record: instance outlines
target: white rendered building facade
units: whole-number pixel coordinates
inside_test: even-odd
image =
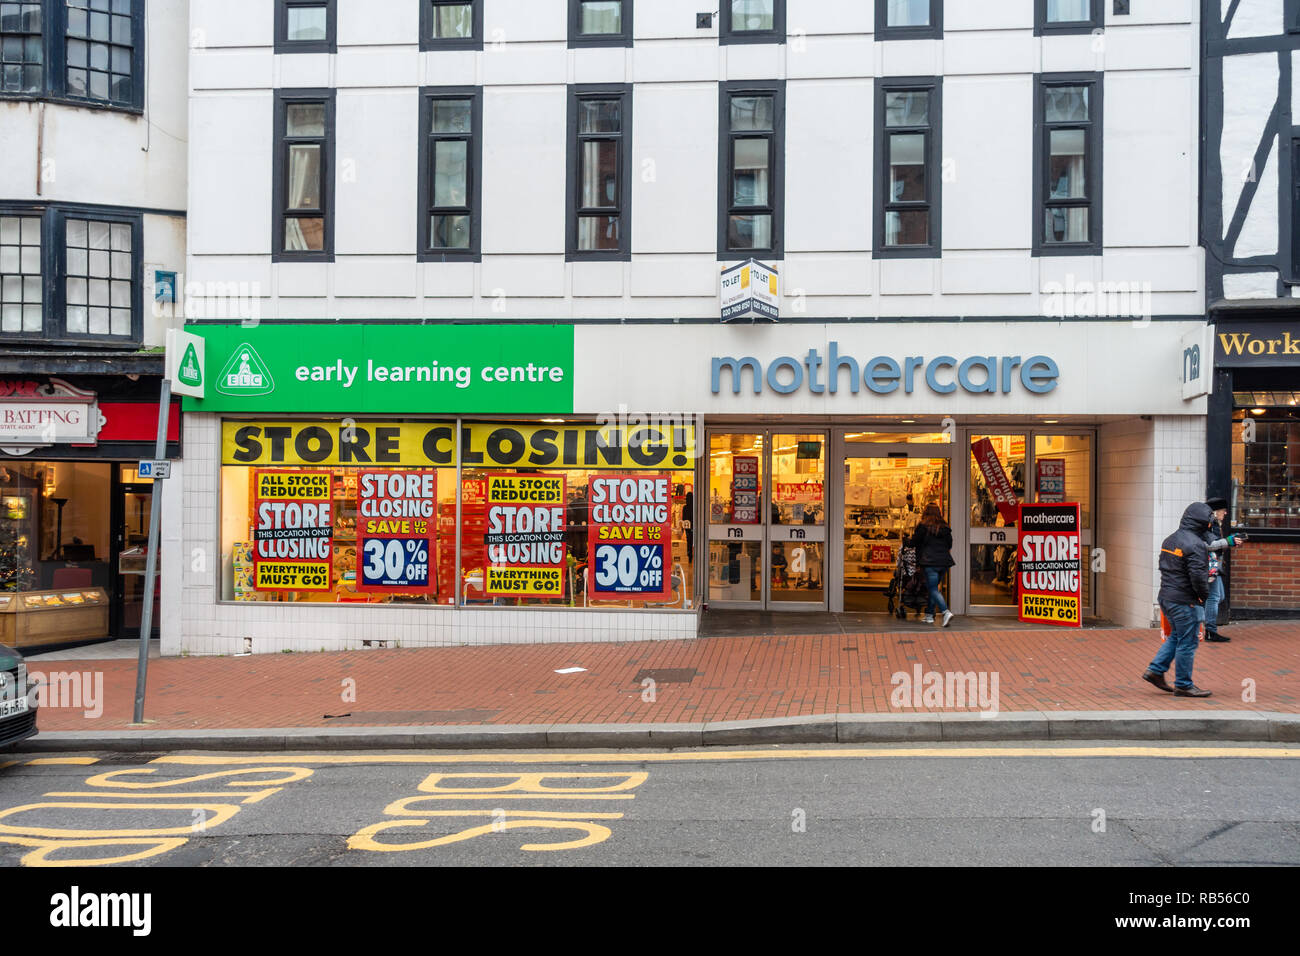
[[[191,5],[189,280],[238,292],[238,307],[191,326],[207,338],[210,394],[185,411],[184,552],[212,557],[184,575],[181,617],[163,649],[201,653],[353,646],[363,641],[412,644],[682,637],[697,634],[703,609],[888,614],[888,585],[904,538],[930,503],[954,529],[947,602],[961,614],[1014,614],[1015,502],[1077,500],[1082,512],[1084,615],[1141,625],[1153,620],[1156,550],[1186,504],[1205,494],[1205,396],[1183,373],[1184,338],[1204,329],[1205,269],[1198,231],[1199,9],[1188,0],[1140,0],[1119,16],[1108,2],[728,0],[713,17],[680,0],[264,3],[195,0]],[[438,527],[388,574],[366,556],[392,528],[366,526],[365,470],[433,473],[424,507]],[[598,499],[610,474],[667,481],[646,488],[650,563],[610,564]],[[283,530],[258,509],[279,494],[276,473],[316,475],[333,508],[298,550],[257,546]],[[548,504],[565,519],[527,542],[491,528],[521,476],[562,478]],[[778,319],[720,321],[721,274],[752,259],[772,272]]]

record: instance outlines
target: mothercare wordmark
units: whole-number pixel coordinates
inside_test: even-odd
[[[886,356],[877,356],[860,363],[857,359],[839,354],[838,342],[830,342],[826,357],[812,347],[803,359],[781,355],[764,366],[756,357],[714,357],[711,361],[711,388],[714,395],[721,393],[723,372],[729,372],[732,394],[741,394],[746,371],[754,394],[761,394],[764,384],[775,393],[790,394],[806,387],[812,394],[837,394],[843,383],[856,395],[862,385],[875,394],[889,394],[901,390],[909,395],[915,391],[919,377],[930,391],[947,395],[960,390],[970,393],[1011,393],[1016,381],[1027,392],[1046,395],[1057,387],[1060,373],[1057,363],[1048,356],[972,356],[964,359],[943,355],[928,359],[923,356],[909,356],[899,360]]]

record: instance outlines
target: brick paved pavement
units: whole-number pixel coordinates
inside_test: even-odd
[[[1147,629],[953,631],[718,638],[671,642],[368,650],[351,652],[164,659],[151,661],[146,713],[150,729],[187,729],[586,723],[670,723],[841,713],[915,713],[890,707],[891,675],[900,671],[984,671],[999,674],[1001,711],[1255,710],[1300,713],[1300,622],[1233,624],[1231,644],[1201,644],[1196,657],[1195,681],[1216,693],[1210,700],[1177,699],[1138,680],[1160,642],[1157,632]],[[46,708],[38,719],[41,730],[105,731],[129,726],[136,677],[134,660],[92,661],[89,647],[86,660],[30,660],[34,671],[103,671],[106,702],[100,718],[86,718],[79,708]],[[642,671],[679,671],[657,675],[654,702],[643,701]],[[1241,700],[1245,679],[1255,681],[1256,700]],[[343,700],[344,680],[355,681],[356,701]],[[556,668],[584,666],[585,672],[561,675]]]

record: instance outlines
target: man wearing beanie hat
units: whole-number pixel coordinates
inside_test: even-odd
[[[1248,538],[1244,533],[1223,536],[1222,523],[1227,514],[1228,502],[1222,497],[1209,498],[1206,503],[1213,510],[1213,521],[1206,535],[1207,544],[1209,551],[1210,593],[1201,612],[1205,625],[1205,640],[1209,642],[1229,642],[1230,638],[1219,633],[1217,627],[1219,605],[1224,596],[1223,575],[1219,553],[1239,545]]]
[[[1197,645],[1198,613],[1209,593],[1207,533],[1213,517],[1210,507],[1205,502],[1193,502],[1184,511],[1177,531],[1163,541],[1159,555],[1160,587],[1158,595],[1159,606],[1171,625],[1171,632],[1141,678],[1162,690],[1180,696],[1203,698],[1211,696],[1211,692],[1194,686],[1192,672]],[[1164,676],[1172,663],[1177,678],[1173,687],[1168,684]]]

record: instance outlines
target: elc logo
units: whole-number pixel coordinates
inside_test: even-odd
[[[274,381],[265,363],[253,347],[246,342],[237,347],[217,378],[216,391],[229,395],[265,395],[275,390]]]

